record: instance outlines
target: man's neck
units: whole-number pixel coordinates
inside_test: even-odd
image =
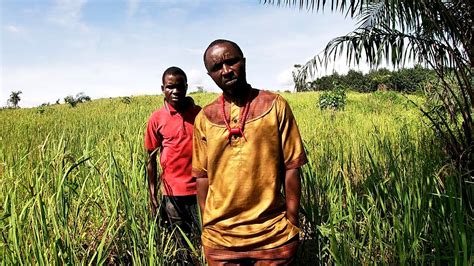
[[[176,112],[181,113],[185,111],[191,103],[191,102],[187,97],[182,101],[175,105],[171,105],[169,102],[168,104],[173,107]]]
[[[250,98],[251,90],[252,89],[250,85],[248,84],[247,84],[240,89],[239,90],[237,95],[231,95],[227,93],[224,92],[223,94],[226,101],[234,104],[241,107],[245,105]]]

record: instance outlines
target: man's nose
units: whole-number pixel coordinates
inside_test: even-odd
[[[228,64],[223,64],[223,75],[227,75],[228,74],[232,71],[230,66],[226,65]]]

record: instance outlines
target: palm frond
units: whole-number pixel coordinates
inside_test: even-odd
[[[295,7],[300,9],[304,9],[310,11],[315,11],[324,10],[328,1],[324,0],[313,0],[315,1],[307,0],[260,0],[260,3],[263,3],[265,5],[272,5],[288,7]],[[331,1],[330,11],[338,11],[343,13],[347,13],[348,15],[353,16],[357,14],[361,11],[363,7],[373,1],[361,0],[354,0],[346,1],[340,0]]]

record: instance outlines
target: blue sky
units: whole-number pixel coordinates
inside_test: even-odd
[[[156,94],[160,93],[161,75],[166,68],[173,65],[181,67],[188,75],[189,91],[194,91],[198,85],[209,91],[219,91],[205,71],[202,60],[202,55],[209,42],[219,38],[231,39],[240,45],[247,59],[247,79],[254,87],[272,90],[285,90],[293,88],[291,73],[294,64],[303,64],[321,50],[330,39],[347,33],[354,29],[355,22],[339,14],[323,13],[312,13],[295,9],[263,5],[257,0],[232,0],[222,1],[200,0],[127,0],[54,0],[1,0],[1,81],[0,106],[5,105],[11,91],[22,90],[20,107],[36,106],[82,92],[94,98]],[[339,72],[346,72],[348,67],[342,60],[333,68]]]

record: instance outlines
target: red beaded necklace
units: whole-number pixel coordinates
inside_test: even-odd
[[[229,113],[229,120],[227,120],[227,117],[225,111],[225,103],[224,96],[221,96],[222,112],[223,117],[225,125],[229,133],[228,138],[229,141],[230,140],[232,136],[241,136],[247,141],[243,131],[244,131],[245,122],[246,122],[248,114],[250,107],[250,96],[246,103],[243,109],[240,113],[239,123],[239,127],[237,128],[231,128],[229,124],[230,122],[230,117],[231,115]]]

